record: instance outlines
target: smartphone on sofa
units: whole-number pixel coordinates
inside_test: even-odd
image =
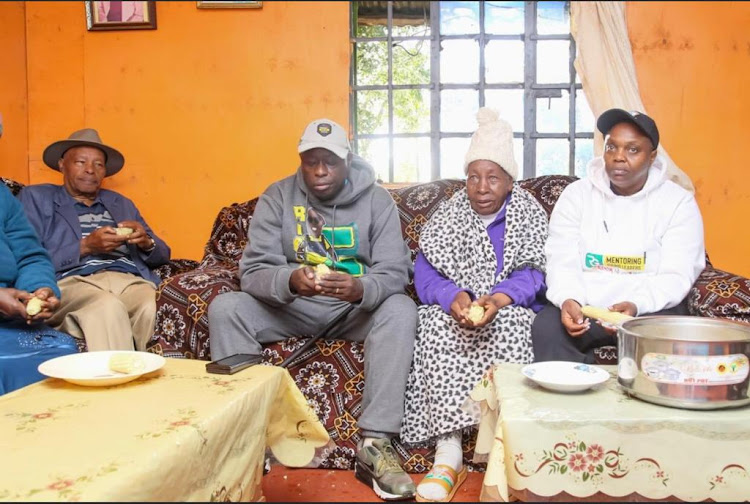
[[[219,374],[233,374],[253,365],[261,363],[263,359],[262,355],[252,354],[235,354],[206,364],[206,370],[208,373]]]

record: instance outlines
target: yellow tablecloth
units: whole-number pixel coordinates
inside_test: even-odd
[[[311,460],[317,447],[328,444],[328,435],[285,369],[266,366],[255,366],[231,376],[207,374],[203,361],[168,359],[164,368],[126,384],[106,388],[77,386],[58,379],[49,379],[0,397],[0,500],[67,501],[247,501],[262,500],[260,483],[267,445],[279,462],[291,466],[303,466]]]
[[[630,397],[618,387],[615,366],[601,366],[612,375],[607,382],[585,392],[570,394],[547,391],[523,377],[518,364],[499,364],[472,391],[471,398],[481,406],[482,413],[476,449],[477,460],[486,460],[488,464],[481,496],[482,501],[507,501],[511,498],[541,500],[554,496],[573,499],[617,497],[623,500],[635,499],[638,495],[652,499],[743,501],[750,499],[750,407],[707,411],[684,410],[659,406]]]

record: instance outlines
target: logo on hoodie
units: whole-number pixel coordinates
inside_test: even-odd
[[[585,269],[601,270],[619,273],[641,273],[645,271],[646,265],[646,256],[645,252],[642,256],[625,256],[601,254],[589,252],[585,254]]]

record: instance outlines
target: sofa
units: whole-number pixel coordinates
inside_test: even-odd
[[[207,314],[209,303],[220,293],[239,290],[238,263],[247,242],[247,230],[257,202],[255,198],[222,208],[216,218],[201,261],[195,268],[165,277],[158,290],[156,328],[147,350],[168,357],[211,360]],[[319,468],[352,468],[359,435],[357,425],[364,382],[362,344],[336,340],[321,340],[290,364],[289,371],[335,442],[337,448],[323,453]],[[707,256],[707,266],[689,293],[689,310],[694,315],[725,318],[750,323],[750,280],[712,267]],[[404,238],[414,260],[418,251],[420,231],[439,205],[465,186],[462,180],[439,180],[389,190],[398,208]],[[570,176],[543,176],[518,182],[537,199],[549,215],[563,189],[577,178]],[[429,448],[410,448],[395,440],[394,445],[409,472],[429,471],[432,454]],[[278,364],[304,343],[304,339],[293,337],[285,341],[264,347],[264,360],[270,364]],[[600,350],[597,359],[600,364],[614,364],[617,360],[617,348],[609,347]],[[468,435],[464,440],[464,454],[468,463],[473,452],[473,440]],[[406,292],[418,303],[414,287],[410,283]]]
[[[157,316],[154,334],[146,350],[167,357],[210,360],[209,335],[207,309],[212,299],[220,293],[239,289],[238,262],[247,241],[247,230],[258,199],[254,199],[222,208],[216,218],[201,261],[175,259],[157,269],[161,282],[157,291]],[[290,364],[289,371],[326,428],[336,447],[322,453],[318,467],[348,469],[353,467],[356,444],[360,438],[357,425],[363,387],[363,349],[361,344],[335,340],[325,340],[319,342]],[[707,255],[707,265],[689,293],[688,304],[691,315],[725,318],[750,324],[750,280],[712,267]],[[418,251],[419,234],[423,226],[441,203],[465,186],[461,180],[440,180],[390,190],[399,212],[404,239],[414,259]],[[568,176],[543,176],[518,182],[539,201],[549,215],[563,189],[577,178]],[[429,447],[420,448],[408,447],[395,440],[394,445],[409,472],[426,472],[431,467],[432,451]],[[304,339],[294,337],[283,342],[269,345],[264,349],[264,357],[267,364],[278,364],[304,343]],[[600,364],[616,364],[616,348],[608,347],[601,350],[597,358]],[[465,462],[469,463],[473,453],[473,438],[467,435],[464,439]],[[0,177],[1,181],[16,195],[24,185],[9,179]],[[410,283],[406,292],[418,303],[414,288]],[[81,341],[80,350],[85,351],[85,344]]]

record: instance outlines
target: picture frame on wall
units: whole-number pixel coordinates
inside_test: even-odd
[[[263,2],[259,1],[237,0],[238,1],[212,0],[197,0],[197,8],[210,8],[214,9],[235,8],[261,8]]]
[[[156,29],[156,1],[116,1],[86,0],[85,4],[87,27],[89,31],[123,30]]]

